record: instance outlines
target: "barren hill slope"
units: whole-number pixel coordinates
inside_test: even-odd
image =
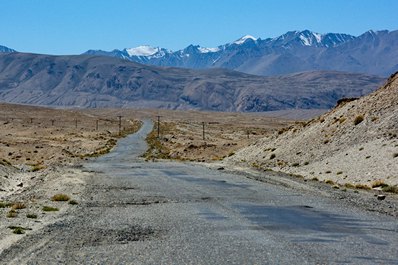
[[[333,106],[337,100],[343,97],[355,97],[367,94],[375,90],[384,79],[376,76],[338,72],[311,72],[266,78],[223,69],[198,70],[158,67],[140,64],[116,58],[96,56],[57,56],[17,53],[0,54],[0,101],[14,103],[55,106],[94,107],[119,107],[208,110],[217,111],[237,111],[254,112],[296,108],[307,109],[328,109]]]
[[[255,144],[240,151],[235,155],[229,158],[227,162],[248,163],[252,166],[301,175],[310,179],[316,178],[325,181],[329,180],[341,184],[366,184],[370,186],[375,186],[375,181],[380,179],[390,185],[398,185],[398,72],[389,78],[385,85],[369,95],[353,101],[344,101],[332,110],[322,116],[307,123],[296,124],[288,129],[280,131],[269,138],[265,138]]]

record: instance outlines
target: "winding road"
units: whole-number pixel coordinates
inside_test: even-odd
[[[396,218],[363,211],[354,207],[342,207],[340,201],[307,192],[302,193],[292,188],[260,182],[246,178],[241,174],[212,169],[188,163],[166,162],[146,162],[139,157],[147,148],[144,138],[152,129],[152,123],[146,120],[139,132],[120,140],[113,152],[85,164],[84,169],[93,173],[87,182],[84,200],[61,220],[22,239],[18,246],[0,256],[0,264],[398,264],[398,222]]]

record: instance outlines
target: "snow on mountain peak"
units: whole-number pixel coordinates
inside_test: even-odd
[[[219,48],[210,48],[202,47],[198,47],[198,51],[199,49],[200,53],[204,53],[217,52],[221,49]]]
[[[240,45],[241,44],[245,43],[246,41],[246,40],[250,39],[254,41],[256,41],[259,39],[257,38],[256,38],[250,35],[246,35],[242,37],[234,42],[234,44]]]
[[[130,56],[149,56],[153,55],[158,52],[159,52],[159,48],[152,47],[148,45],[144,45],[140,46],[133,48],[126,49],[126,51],[129,55]]]

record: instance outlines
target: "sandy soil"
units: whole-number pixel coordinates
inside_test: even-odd
[[[147,158],[162,158],[205,162],[218,161],[233,154],[243,147],[254,143],[261,138],[268,136],[280,129],[295,123],[295,121],[282,118],[278,118],[267,114],[249,113],[223,113],[219,112],[175,111],[154,111],[142,110],[133,112],[132,114],[142,118],[149,117],[155,121],[155,127],[153,132],[149,137],[155,138],[160,140],[154,144],[162,150],[155,150],[151,153],[147,154]],[[159,139],[157,127],[158,115],[160,118]],[[129,115],[126,110],[124,115]]]
[[[35,230],[60,218],[69,207],[76,207],[66,202],[55,202],[50,199],[56,194],[66,194],[79,203],[79,195],[84,188],[85,178],[89,173],[82,172],[78,167],[83,160],[100,155],[109,151],[115,144],[118,138],[135,131],[140,127],[140,121],[123,117],[121,121],[121,130],[119,135],[119,119],[111,113],[93,113],[87,114],[79,110],[61,110],[27,106],[6,104],[0,104],[0,237],[0,249],[4,249],[22,236],[14,233],[12,227],[21,227]],[[45,206],[57,207],[60,210],[53,212],[46,212],[41,209]]]

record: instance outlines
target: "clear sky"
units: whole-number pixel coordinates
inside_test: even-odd
[[[233,41],[247,34],[262,38],[275,37],[292,30],[302,30],[307,29],[321,33],[335,32],[351,34],[357,36],[369,30],[398,30],[398,18],[396,14],[398,7],[398,0],[0,0],[0,44],[24,52],[52,54],[80,54],[89,49],[98,49],[107,50],[128,48],[146,44],[176,50],[184,48],[190,44],[196,44],[206,47],[213,47]]]

